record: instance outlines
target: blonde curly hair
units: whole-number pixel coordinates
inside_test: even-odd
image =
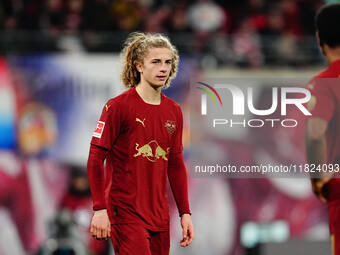
[[[161,34],[157,33],[153,34],[149,33],[134,32],[129,35],[124,44],[124,47],[122,51],[121,56],[123,60],[123,69],[121,79],[124,85],[129,88],[134,87],[140,82],[140,74],[136,67],[136,63],[143,63],[143,60],[147,53],[150,48],[167,48],[171,51],[172,55],[172,61],[170,73],[168,78],[165,83],[166,88],[170,86],[170,81],[176,77],[179,58],[178,52],[176,48],[171,43],[169,39],[165,36]]]

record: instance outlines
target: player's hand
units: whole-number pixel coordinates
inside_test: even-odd
[[[111,231],[111,226],[108,215],[106,209],[101,210],[95,211],[91,221],[90,230],[91,235],[98,240],[106,240],[110,237]]]
[[[322,178],[318,179],[311,179],[312,187],[312,189],[314,193],[318,198],[321,202],[326,203],[327,203],[327,199],[322,192],[322,190],[325,184],[326,184],[332,179],[330,178]]]
[[[180,243],[180,246],[185,247],[191,244],[191,243],[194,239],[194,230],[190,214],[184,214],[181,216],[181,220],[182,232],[183,238]]]

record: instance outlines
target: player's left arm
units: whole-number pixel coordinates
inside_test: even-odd
[[[174,154],[170,154],[168,165],[168,176],[170,185],[175,199],[181,220],[182,234],[183,238],[181,241],[181,246],[184,247],[190,245],[194,238],[194,229],[191,218],[191,214],[189,206],[188,198],[188,194],[187,175],[182,153],[176,153]]]
[[[181,241],[181,246],[184,247],[190,245],[194,238],[194,230],[191,218],[191,214],[189,206],[188,197],[188,193],[187,174],[182,153],[183,149],[182,143],[183,119],[181,111],[178,106],[178,116],[176,126],[176,131],[173,144],[170,153],[168,163],[168,167],[167,172],[170,185],[174,196],[181,220],[182,232],[183,238]]]

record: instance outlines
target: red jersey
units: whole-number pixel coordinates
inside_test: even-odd
[[[154,105],[144,102],[134,87],[122,94],[108,101],[104,107],[100,119],[94,132],[91,144],[106,148],[109,152],[106,158],[106,176],[108,181],[106,185],[109,196],[107,206],[111,224],[126,223],[141,223],[151,231],[169,230],[169,212],[166,185],[168,161],[171,154],[182,152],[182,139],[183,119],[180,107],[177,103],[162,94],[160,105]],[[100,202],[94,200],[95,204]],[[97,205],[99,209],[102,205]]]
[[[340,164],[340,141],[339,137],[340,123],[340,79],[333,79],[336,78],[340,78],[340,59],[332,63],[328,68],[316,76],[311,84],[308,86],[312,95],[310,102],[311,106],[309,107],[312,117],[318,117],[327,121],[328,125],[326,133],[327,149],[327,164]],[[334,178],[328,183],[329,197],[329,201],[340,199],[340,178]]]

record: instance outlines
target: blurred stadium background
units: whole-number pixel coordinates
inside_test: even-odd
[[[317,9],[326,2],[319,0],[239,0],[221,1],[201,0],[197,1],[131,0],[1,0],[0,7],[0,234],[0,255],[25,254],[114,254],[109,242],[94,241],[87,233],[91,217],[91,203],[85,169],[91,135],[104,103],[124,90],[120,80],[121,65],[119,55],[124,40],[131,31],[159,32],[166,33],[179,50],[181,57],[178,77],[164,93],[181,103],[186,123],[184,139],[186,161],[190,158],[189,105],[188,100],[190,81],[194,78],[254,77],[258,79],[269,77],[310,78],[326,66],[314,37],[314,16]],[[314,198],[307,179],[264,178],[260,179],[210,179],[190,178],[189,183],[191,204],[196,233],[196,239],[192,246],[184,249],[179,247],[180,226],[173,200],[170,195],[172,221],[171,254],[252,255],[308,254],[330,254],[330,248],[326,207]],[[303,152],[296,143],[295,134],[281,134],[269,129],[266,134],[246,133],[221,142],[221,138],[216,139],[217,149],[234,162],[252,163],[261,157],[267,157],[273,162],[304,162]],[[264,146],[255,145],[254,136],[264,137]],[[264,90],[258,97],[267,97]]]

